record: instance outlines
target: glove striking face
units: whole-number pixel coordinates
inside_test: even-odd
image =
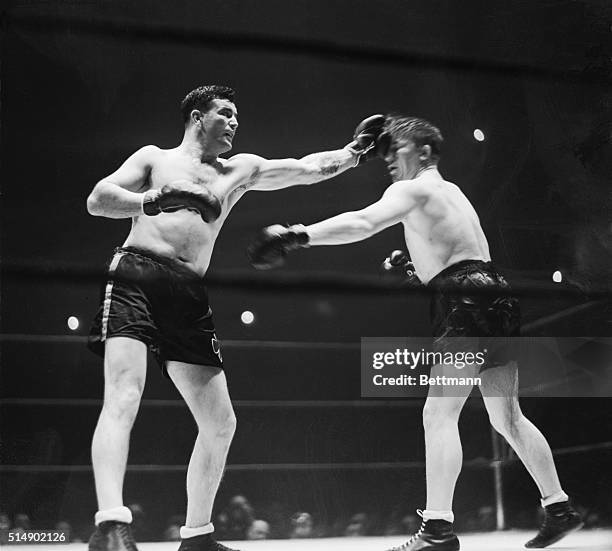
[[[372,159],[385,155],[379,149],[379,139],[382,133],[386,118],[383,114],[377,114],[364,119],[356,128],[353,136],[354,140],[346,146],[349,149],[359,156],[359,165]]]

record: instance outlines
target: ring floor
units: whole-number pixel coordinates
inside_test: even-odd
[[[295,540],[274,540],[222,542],[232,548],[242,551],[384,551],[406,542],[406,536],[387,537],[329,538]],[[460,535],[461,551],[514,551],[524,549],[523,544],[534,535],[533,531],[506,531]],[[612,551],[612,529],[599,529],[597,530],[583,530],[570,535],[548,549],[607,551]],[[3,549],[14,551],[18,550],[23,551],[83,551],[87,546],[82,543],[65,545],[25,544],[3,546]],[[176,551],[179,547],[177,542],[138,543],[139,551]]]

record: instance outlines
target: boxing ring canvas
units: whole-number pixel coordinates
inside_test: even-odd
[[[403,543],[403,539],[395,537],[362,537],[358,538],[330,538],[299,540],[277,540],[228,542],[228,545],[233,545],[248,551],[368,551],[376,549],[385,549]],[[462,551],[485,551],[493,549],[497,551],[512,551],[523,549],[523,544],[530,536],[528,532],[511,531],[502,533],[497,532],[473,534],[467,534],[462,537]],[[603,551],[609,551],[612,540],[612,530],[598,530],[568,536],[562,544],[552,547],[572,551],[576,550]],[[26,551],[47,551],[54,549],[79,550],[83,548],[83,544],[70,544],[64,545],[60,544],[46,547],[42,545],[29,545],[9,546],[5,549],[22,549]],[[146,551],[169,551],[175,549],[175,543],[140,543],[138,547]]]

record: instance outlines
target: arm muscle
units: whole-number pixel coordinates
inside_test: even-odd
[[[148,187],[148,181],[154,157],[160,150],[153,146],[145,146],[131,156],[114,172],[98,182],[87,199],[88,212],[95,216],[102,216],[112,218],[126,218],[141,214],[142,194]]]

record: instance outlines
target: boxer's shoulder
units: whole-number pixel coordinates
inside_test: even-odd
[[[254,154],[248,153],[239,153],[226,160],[222,160],[225,167],[232,168],[255,168],[261,165],[261,163],[266,160],[262,157]]]
[[[143,146],[134,153],[143,157],[143,158],[156,159],[166,154],[171,150],[165,150],[156,145],[150,144]]]

